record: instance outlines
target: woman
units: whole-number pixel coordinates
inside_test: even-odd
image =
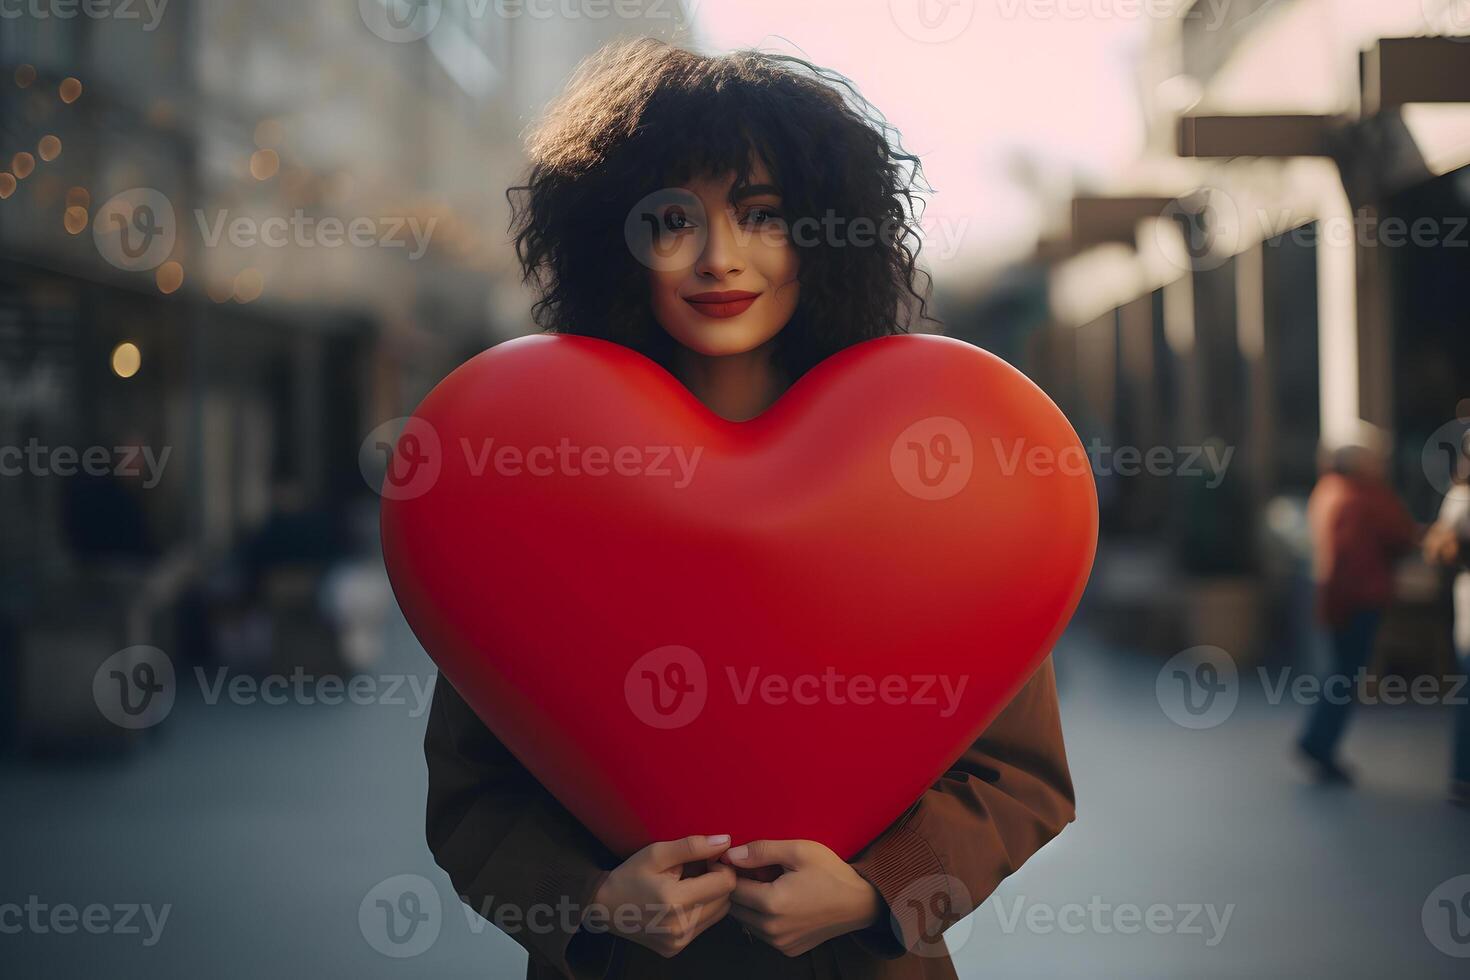
[[[528,142],[532,165],[526,186],[511,189],[516,247],[527,280],[539,289],[536,318],[543,329],[601,337],[632,347],[662,364],[710,409],[735,422],[758,416],[810,367],[849,344],[903,330],[903,315],[926,315],[917,289],[911,186],[920,178],[920,166],[844,79],[798,59],[745,52],[709,58],[648,39],[606,48],[579,71]],[[430,777],[426,833],[431,849],[465,901],[530,951],[528,977],[935,978],[956,976],[940,936],[1074,817],[1074,800],[1061,736],[1053,671],[1048,659],[955,766],[850,863],[814,841],[731,841],[724,834],[656,842],[620,863],[526,771],[441,677],[424,742]]]

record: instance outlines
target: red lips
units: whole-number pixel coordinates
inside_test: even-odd
[[[742,290],[730,290],[726,291],[710,291],[692,295],[684,298],[686,302],[703,315],[718,318],[728,318],[738,315],[750,307],[761,294]]]

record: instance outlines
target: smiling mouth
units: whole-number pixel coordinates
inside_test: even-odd
[[[714,318],[729,318],[741,314],[752,305],[761,294],[736,290],[737,291],[706,292],[683,298],[691,307],[702,315]]]

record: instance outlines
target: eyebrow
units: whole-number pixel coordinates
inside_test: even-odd
[[[779,188],[769,182],[760,184],[748,184],[732,190],[730,197],[731,202],[737,202],[746,198],[766,194],[777,196],[781,196]]]

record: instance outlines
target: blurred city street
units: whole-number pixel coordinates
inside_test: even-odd
[[[685,751],[666,715],[698,686],[659,657],[709,636],[742,656],[809,656],[889,668],[892,651],[958,664],[983,645],[1026,666],[1069,616],[1054,662],[1078,818],[945,936],[961,978],[1439,978],[1470,970],[1470,0],[569,0],[546,4],[465,0],[172,0],[144,3],[0,3],[0,977],[523,977],[529,941],[465,910],[425,841],[425,730],[436,669],[399,610],[473,699],[432,755],[442,815],[435,853],[513,912],[538,907],[565,836],[528,819],[488,865],[501,804],[482,795],[463,822],[458,806],[514,761],[486,743],[476,713],[547,753],[533,774],[582,815],[642,807],[686,823],[657,788],[708,761],[640,768],[650,731]],[[1053,693],[1040,675],[1013,734],[989,729],[958,816],[920,817],[893,879],[943,853],[984,888],[1064,817]],[[892,801],[904,767],[953,750],[966,715],[927,741],[880,715],[809,714],[775,697],[706,740],[728,747],[820,727],[826,742],[786,756],[759,796],[733,780],[700,805],[771,807],[804,821],[863,813],[857,783]],[[625,449],[690,461],[673,497],[623,480]],[[936,352],[933,361],[853,353],[874,374],[789,388],[867,341]],[[868,741],[830,778],[845,724]],[[872,899],[850,874],[836,924]]]
[[[1462,976],[1463,965],[1431,944],[1420,913],[1439,883],[1470,870],[1470,812],[1445,802],[1449,719],[1442,710],[1384,707],[1366,708],[1345,749],[1362,774],[1356,790],[1321,788],[1307,782],[1286,753],[1301,718],[1298,708],[1269,705],[1257,686],[1245,683],[1237,710],[1220,726],[1194,732],[1170,722],[1156,697],[1157,659],[1101,647],[1074,630],[1057,655],[1067,747],[1078,795],[1078,819],[947,937],[962,978],[1220,977],[1325,976],[1352,978]],[[395,696],[382,683],[383,703],[334,705],[204,704],[197,685],[156,733],[157,744],[121,765],[3,766],[7,803],[0,815],[0,838],[8,841],[6,878],[53,902],[147,903],[171,907],[159,940],[151,948],[141,915],[139,935],[29,935],[7,938],[7,975],[153,977],[207,971],[216,977],[520,977],[526,956],[509,938],[462,908],[422,842],[425,779],[414,693],[406,680]],[[443,899],[433,943],[412,958],[391,958],[373,948],[381,934],[360,925],[359,908],[375,885],[403,874],[427,877]],[[434,668],[396,618],[389,654],[375,678],[430,679]],[[1167,907],[1152,930],[1126,908]]]

